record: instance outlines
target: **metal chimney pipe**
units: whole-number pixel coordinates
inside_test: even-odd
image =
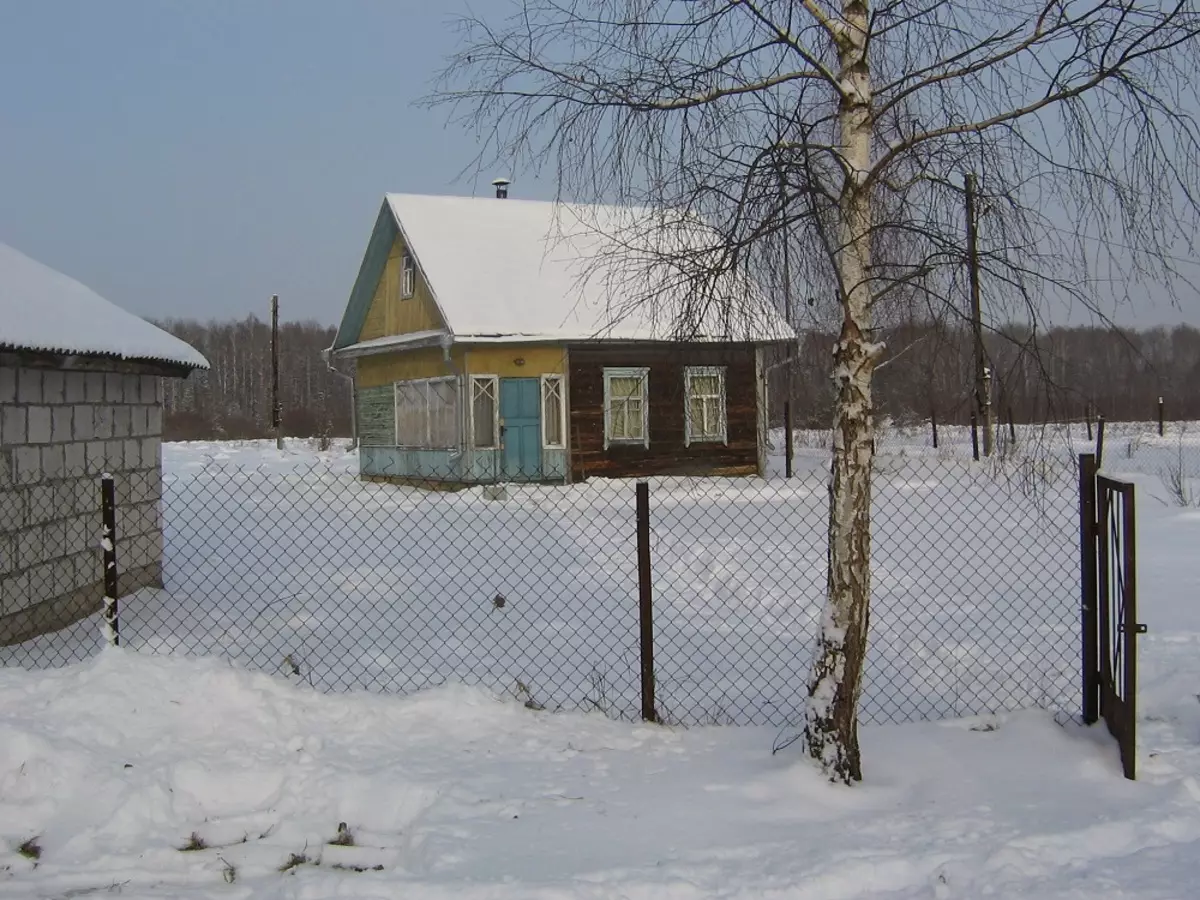
[[[505,199],[508,195],[508,187],[512,182],[506,178],[497,178],[491,182],[495,189],[497,199]]]

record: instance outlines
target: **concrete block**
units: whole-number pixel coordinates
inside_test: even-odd
[[[105,373],[105,382],[104,399],[107,403],[114,404],[124,403],[124,376],[118,373]]]
[[[94,549],[75,557],[76,575],[77,582],[82,585],[89,585],[98,583],[103,581],[102,556],[100,551]]]
[[[28,442],[32,444],[41,444],[50,442],[52,435],[52,421],[51,408],[44,406],[32,406],[27,409]]]
[[[148,430],[148,407],[139,404],[135,406],[130,407],[131,420],[130,431],[131,436],[136,437],[142,437],[146,435]]]
[[[161,474],[155,470],[146,469],[137,473],[131,479],[131,500],[136,503],[155,502],[161,499],[162,493]]]
[[[105,396],[105,387],[106,381],[104,373],[94,372],[85,373],[85,402],[92,404],[96,404],[104,402]]]
[[[91,529],[93,518],[85,515],[75,517],[65,521],[64,550],[67,555],[72,555],[88,551],[98,544],[100,539],[99,531],[93,533]]]
[[[93,407],[93,429],[95,438],[106,440],[114,436],[114,424],[113,419],[114,407],[107,405],[98,405]]]
[[[124,443],[124,454],[125,468],[132,470],[137,469],[141,467],[141,442],[138,440],[126,440]]]
[[[43,375],[43,402],[49,404],[62,404],[65,399],[65,376],[61,371],[45,371]]]
[[[14,478],[12,456],[12,452],[8,450],[0,449],[0,491],[10,490],[15,482]],[[0,531],[4,528],[0,523]]]
[[[81,404],[86,402],[85,372],[65,372],[64,377],[64,402],[70,404]]]
[[[12,574],[19,568],[17,556],[17,535],[9,533],[0,533],[0,577]]]
[[[102,473],[105,469],[107,464],[106,451],[106,443],[102,441],[91,441],[86,444],[86,469],[89,476],[96,476]]]
[[[132,433],[131,428],[132,424],[131,407],[126,405],[115,406],[112,413],[113,423],[113,431],[112,436],[116,438],[123,438],[131,436]]]
[[[160,377],[155,377],[155,402],[160,405],[165,402],[165,388],[164,379]]]
[[[16,569],[26,569],[35,566],[46,560],[43,550],[45,546],[43,535],[44,531],[44,526],[34,526],[17,533],[15,537]]]
[[[25,407],[5,406],[0,409],[0,446],[18,446],[28,442],[27,419]]]
[[[30,575],[27,571],[4,578],[0,578],[0,614],[6,615],[26,608],[32,604],[29,598]]]
[[[145,375],[140,377],[140,392],[141,402],[145,404],[153,404],[158,402],[157,395],[157,390],[160,379],[155,376]]]
[[[28,597],[30,606],[54,598],[57,594],[56,580],[57,574],[55,567],[49,563],[43,563],[27,571],[29,578]]]
[[[142,402],[141,395],[141,376],[131,374],[123,375],[124,381],[124,402],[131,404],[136,404]]]
[[[38,404],[43,402],[42,379],[42,371],[34,369],[22,368],[18,370],[18,402],[25,404]]]
[[[95,437],[94,407],[86,404],[74,405],[72,416],[73,438],[78,441],[87,441]]]
[[[27,524],[26,500],[25,492],[20,490],[9,490],[0,493],[0,532],[13,532]]]
[[[124,454],[125,442],[120,440],[110,440],[105,442],[106,467],[108,472],[115,474],[126,468]]]
[[[17,369],[10,367],[2,367],[0,370],[0,404],[12,403],[15,402],[17,394]]]
[[[65,473],[67,477],[78,477],[86,474],[86,443],[76,441],[64,445],[65,460],[64,461]]]
[[[41,448],[42,458],[42,474],[44,479],[60,479],[66,476],[64,445],[55,444]]]
[[[161,465],[161,439],[157,437],[142,439],[140,456],[142,469],[159,469]]]
[[[51,441],[57,443],[73,440],[73,408],[69,406],[57,406],[52,409],[52,418]]]
[[[54,485],[38,484],[29,489],[27,497],[28,509],[28,521],[32,524],[40,524],[49,522],[57,518],[61,518],[57,505],[57,493]]]
[[[37,483],[42,480],[41,465],[41,455],[38,447],[24,446],[19,446],[12,451],[14,472],[16,483],[20,485],[28,485]]]
[[[148,408],[148,434],[155,436],[161,436],[163,428],[163,411],[161,406],[155,405]]]

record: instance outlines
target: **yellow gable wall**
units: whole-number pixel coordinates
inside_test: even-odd
[[[397,237],[392,247],[382,276],[359,336],[360,342],[381,337],[440,329],[444,327],[428,287],[418,270],[416,274],[413,296],[404,300],[400,296],[404,248],[402,238]]]
[[[466,357],[467,372],[471,374],[490,374],[502,377],[535,377],[545,374],[562,374],[565,370],[566,351],[563,347],[550,345],[487,344],[469,346]],[[516,363],[518,359],[525,361],[521,366]]]
[[[445,362],[442,348],[427,348],[401,353],[383,354],[364,357],[357,360],[357,387],[362,388],[380,387],[398,381],[452,375],[462,373],[463,351],[459,348],[453,348],[450,363]]]

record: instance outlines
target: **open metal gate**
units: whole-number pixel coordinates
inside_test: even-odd
[[[1146,626],[1137,622],[1135,495],[1134,485],[1098,475],[1096,457],[1086,454],[1080,457],[1083,657],[1083,720],[1090,725],[1102,718],[1118,743],[1125,777],[1135,779],[1137,646],[1137,635],[1146,632]]]

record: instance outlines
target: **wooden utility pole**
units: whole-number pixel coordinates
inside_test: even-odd
[[[967,174],[965,178],[965,194],[967,229],[967,252],[974,344],[975,380],[975,395],[977,412],[983,429],[983,456],[990,457],[993,451],[994,426],[991,399],[991,373],[987,363],[983,337],[977,234],[977,213],[974,174]]]
[[[271,419],[277,450],[283,450],[283,440],[281,422],[281,411],[279,397],[279,308],[278,295],[273,295],[271,299],[271,357],[272,379],[272,410]]]

